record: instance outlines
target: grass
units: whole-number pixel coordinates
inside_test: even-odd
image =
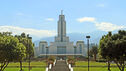
[[[107,68],[108,67],[90,67],[90,71],[108,71]],[[88,68],[86,67],[74,67],[74,71],[88,71]],[[111,71],[118,71],[120,70],[116,67],[117,68],[113,67],[112,66]]]
[[[109,71],[107,70],[107,67],[102,67],[102,66],[107,66],[107,64],[105,62],[94,62],[94,61],[92,61],[90,62],[90,66],[99,66],[99,67],[90,67],[90,71]],[[87,61],[78,61],[76,63],[75,66],[87,66],[88,65],[88,62]],[[88,71],[88,68],[87,67],[74,67],[74,71]],[[111,71],[120,71],[118,67],[111,67]],[[111,64],[111,66],[116,66],[116,64],[113,63],[113,64]],[[100,67],[101,66],[101,67]],[[126,69],[125,69],[126,70]]]
[[[3,71],[20,71],[20,68],[7,68]],[[41,71],[45,71],[45,68],[32,68],[30,71]],[[23,68],[24,71],[29,71],[28,69],[29,68]]]
[[[106,66],[107,64],[108,63],[102,62],[98,62],[90,61],[90,66]],[[77,61],[76,64],[76,66],[87,66],[88,64],[88,62],[86,61]],[[113,65],[117,65],[115,64],[110,64]]]
[[[14,62],[10,63],[9,64],[8,66],[5,70],[6,71],[20,71],[20,68],[15,68],[17,67],[13,68],[8,67],[10,66],[19,66],[20,65],[19,62],[13,63]],[[90,67],[90,71],[108,71],[107,68],[108,67]],[[37,61],[39,62],[31,62],[31,66],[46,66],[46,63],[42,61]],[[91,61],[90,64],[90,66],[105,66],[108,64],[101,62],[95,62]],[[88,62],[86,61],[77,61],[75,66],[87,66]],[[86,67],[74,67],[74,71],[88,71],[88,68]],[[30,70],[33,71],[45,71],[45,67],[38,67],[34,68],[34,67]],[[117,67],[111,67],[111,71],[119,71],[119,69]],[[28,62],[23,62],[23,66],[28,66]],[[24,71],[28,71],[28,68],[23,68]],[[116,64],[110,64],[113,66],[114,65],[115,66]],[[125,68],[125,70],[126,70],[126,69]]]
[[[34,61],[29,64],[32,66],[46,66],[46,63],[42,61]],[[10,62],[8,66],[19,66],[20,65],[19,62],[14,63],[13,61],[11,64]],[[22,62],[23,66],[28,66],[28,62],[23,62],[23,64]]]
[[[4,71],[20,71],[20,68],[18,67],[19,68],[13,67],[14,68],[8,67],[10,66],[20,66],[19,62],[13,63],[15,62],[11,62],[11,64],[10,62],[8,66]],[[30,66],[31,65],[32,66],[46,66],[46,63],[42,61],[39,61],[35,62],[31,62]],[[45,67],[31,67],[33,68],[29,71],[45,71]],[[23,62],[23,64],[22,62],[23,66],[28,66],[28,62]],[[28,67],[23,68],[24,71],[28,71],[29,70]]]

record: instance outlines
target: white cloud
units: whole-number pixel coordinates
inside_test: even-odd
[[[97,18],[91,17],[82,17],[84,18],[80,18],[76,20],[81,23],[84,22],[90,22],[95,24],[96,28],[102,31],[112,31],[124,29],[126,28],[126,26],[121,26],[117,25],[107,22],[99,22],[95,19]]]
[[[22,16],[25,14],[20,12],[15,15]]]
[[[125,26],[121,26],[115,25],[111,23],[106,22],[103,22],[99,23],[95,23],[95,24],[97,28],[98,29],[104,31],[111,31],[118,30],[126,28]]]
[[[12,26],[0,26],[0,32],[7,32],[5,31],[11,32],[15,35],[18,35],[22,33],[23,32],[27,33],[25,34],[31,34],[29,35],[37,37],[42,38],[46,37],[55,36],[56,35],[56,31],[44,30],[40,30],[28,28],[24,28]]]
[[[52,18],[48,18],[44,20],[48,21],[54,21],[54,19]]]
[[[83,18],[78,18],[77,21],[81,23],[84,22],[94,22],[95,20],[95,18],[93,17],[81,17]]]
[[[105,7],[105,4],[99,4],[96,6],[101,7]]]

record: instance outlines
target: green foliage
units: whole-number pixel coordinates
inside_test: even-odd
[[[108,62],[104,59],[99,59],[97,60],[95,61],[97,62]]]
[[[48,59],[48,61],[53,61],[54,63],[55,58],[56,60],[55,56],[49,56]]]
[[[55,60],[56,59],[55,56],[49,56],[47,62],[47,64],[52,64],[53,66],[53,63]]]
[[[19,35],[15,35],[15,37],[11,35],[13,33],[9,32],[2,32],[4,33],[0,33],[0,68],[1,66],[0,71],[4,71],[4,70],[7,66],[9,63],[10,62],[19,62],[19,60],[22,67],[22,60],[28,56],[31,57],[34,55],[33,49],[33,45],[31,37],[30,39],[29,36],[26,36],[25,33],[22,33],[22,34],[18,36]]]
[[[98,52],[98,47],[99,46],[96,45],[92,46],[92,47],[89,52],[89,54],[92,58],[93,56],[95,61],[96,61],[96,59]]]
[[[21,43],[18,43],[17,46],[17,48],[19,48],[16,52],[18,53],[16,55],[18,59],[16,60],[19,61],[23,60],[26,56],[26,50],[25,46]]]
[[[24,56],[25,58],[25,48],[23,44],[19,43],[19,40],[11,35],[9,34],[11,33],[6,32],[0,35],[0,55],[1,53],[0,58],[0,63],[1,67],[0,71],[2,71],[6,68],[9,63],[9,62],[21,60]]]
[[[108,60],[111,60],[115,62],[120,70],[120,71],[124,71],[124,68],[126,64],[125,65],[126,55],[126,31],[122,30],[119,30],[117,34],[113,34],[113,36],[109,31],[109,33],[101,38],[100,43],[100,47],[99,45],[100,49],[99,47],[100,51],[100,53],[102,57]]]
[[[34,46],[32,42],[32,39],[29,38],[29,36],[26,36],[25,33],[20,34],[22,35],[18,35],[14,36],[17,37],[20,43],[21,43],[25,46],[26,50],[26,59],[30,58],[29,57],[29,56],[32,57],[34,56],[34,52],[33,48]]]
[[[70,64],[72,64],[72,66],[75,65],[76,59],[72,56],[68,56],[67,59],[68,57],[67,62]]]
[[[34,55],[33,50],[33,44],[31,39],[29,39],[29,35],[26,36],[25,33],[20,34],[22,35],[18,35],[14,36],[17,37],[20,43],[24,45],[22,46],[24,46],[26,50],[25,55],[26,53],[26,59],[29,59]],[[22,71],[22,60],[24,59],[21,59],[20,62],[20,67],[21,71]]]

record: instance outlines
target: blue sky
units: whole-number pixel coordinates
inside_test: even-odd
[[[67,29],[67,33],[87,33],[95,31],[112,31],[121,29],[125,29],[126,19],[126,0],[1,0],[0,3],[0,25],[1,31],[11,31],[17,34],[21,32],[25,32],[31,34],[31,35],[40,37],[53,36],[56,34],[57,29],[57,25],[58,17],[60,13],[61,10],[64,10],[65,18],[66,16]],[[39,32],[36,32],[37,31]]]

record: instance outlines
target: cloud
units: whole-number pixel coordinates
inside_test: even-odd
[[[125,26],[119,26],[111,23],[105,22],[101,22],[100,24],[96,23],[95,24],[97,28],[98,29],[104,31],[111,31],[118,30],[126,28]]]
[[[13,26],[0,26],[0,32],[8,32],[6,31],[11,32],[15,35],[18,35],[22,33],[23,32],[27,34],[31,34],[29,35],[37,37],[42,38],[46,37],[55,36],[56,35],[56,31],[44,30],[40,30],[28,28],[24,28]]]
[[[99,4],[96,6],[101,7],[105,7],[105,4]]]
[[[93,17],[81,17],[83,18],[78,18],[77,21],[81,23],[84,22],[94,22],[96,19]]]
[[[20,12],[15,15],[22,16],[25,14]]]
[[[52,18],[48,18],[44,20],[48,21],[54,21],[54,19]]]
[[[82,17],[84,18],[80,18],[76,20],[81,23],[84,22],[90,22],[95,24],[96,28],[102,31],[112,31],[124,29],[126,28],[126,26],[121,26],[117,25],[107,22],[99,22],[95,19],[97,18],[91,17]]]

